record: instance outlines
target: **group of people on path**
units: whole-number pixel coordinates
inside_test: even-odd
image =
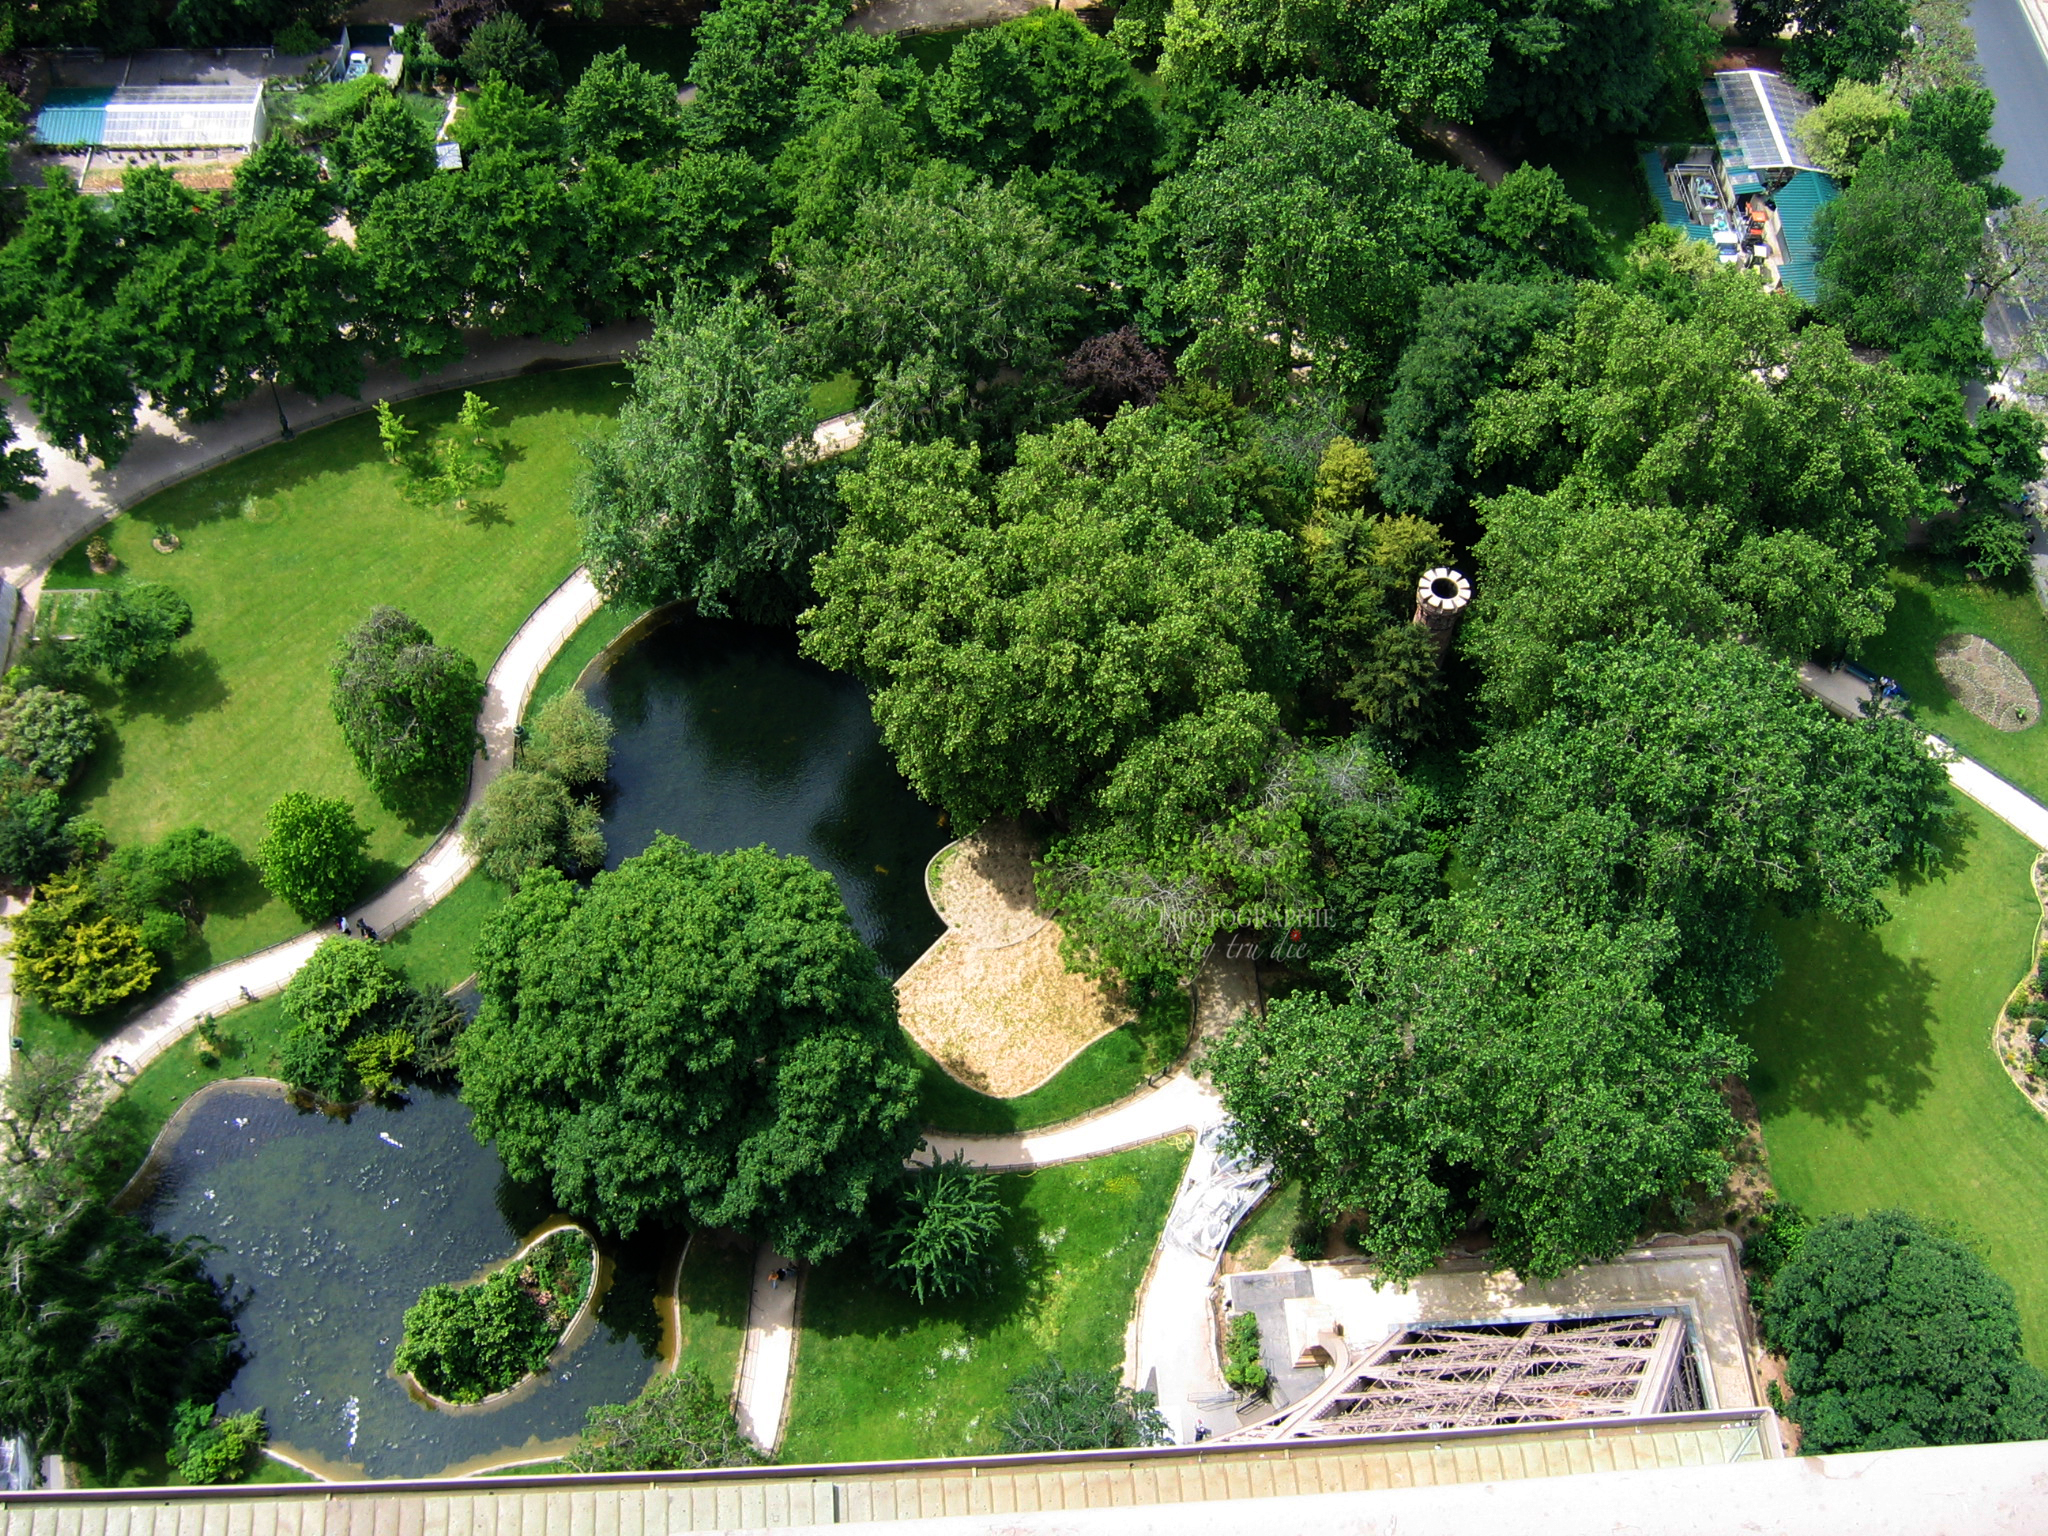
[[[355,919],[352,929],[350,917],[343,915],[338,920],[338,931],[345,937],[355,936],[365,938],[373,942],[380,942],[378,933],[367,921],[360,918]]]

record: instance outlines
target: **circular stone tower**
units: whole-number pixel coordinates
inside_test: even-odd
[[[1447,650],[1462,614],[1472,597],[1471,583],[1464,575],[1448,567],[1438,567],[1425,571],[1418,582],[1414,623],[1428,631],[1435,638],[1440,655]]]

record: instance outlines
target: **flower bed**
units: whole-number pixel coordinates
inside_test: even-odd
[[[547,1368],[549,1357],[592,1292],[596,1258],[589,1235],[573,1226],[551,1233],[499,1270],[468,1284],[430,1286],[407,1312],[394,1366],[430,1396],[449,1404],[473,1404],[510,1389]]]

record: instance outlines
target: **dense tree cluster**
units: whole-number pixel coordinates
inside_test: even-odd
[[[896,1178],[918,1135],[912,1119],[916,1078],[872,954],[853,933],[833,880],[807,863],[760,849],[713,857],[661,835],[648,850],[582,887],[538,870],[488,923],[476,954],[482,1009],[460,1042],[461,1089],[480,1139],[493,1140],[514,1178],[548,1181],[561,1204],[620,1234],[671,1219],[763,1231],[782,1253],[807,1260],[840,1250],[864,1229],[870,1197]]]

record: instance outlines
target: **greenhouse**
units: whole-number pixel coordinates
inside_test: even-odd
[[[263,137],[265,122],[261,84],[53,88],[32,124],[34,141],[50,146],[125,149],[253,148]]]

